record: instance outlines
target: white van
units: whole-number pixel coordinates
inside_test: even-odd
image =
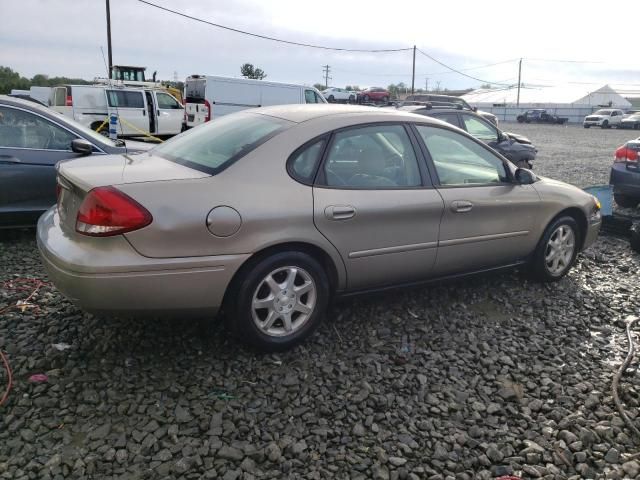
[[[187,128],[193,127],[208,121],[213,118],[246,109],[272,105],[293,104],[328,103],[317,89],[300,85],[249,79],[214,76],[193,75],[188,77],[185,82],[185,111]]]
[[[80,123],[95,130],[101,126],[112,112],[119,116],[118,129],[118,136],[141,136],[146,133],[155,136],[168,136],[180,133],[183,129],[184,115],[184,108],[174,97],[165,91],[156,89],[129,87],[116,87],[104,85],[68,85],[52,88],[49,101],[51,108],[73,118]],[[108,124],[103,127],[103,131],[108,131]]]

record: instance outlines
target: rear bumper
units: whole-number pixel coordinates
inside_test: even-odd
[[[123,236],[100,238],[74,238],[60,229],[58,216],[54,207],[45,213],[38,222],[37,241],[42,260],[52,282],[64,295],[81,308],[92,313],[114,314],[128,316],[169,315],[195,316],[216,314],[221,305],[227,288],[235,272],[250,255],[233,255],[180,258],[150,258],[139,255]]]
[[[613,186],[614,193],[625,194],[627,195],[640,196],[640,168],[636,169],[629,169],[626,163],[614,163],[610,171],[610,175],[609,184]]]

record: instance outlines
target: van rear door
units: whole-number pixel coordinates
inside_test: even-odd
[[[51,108],[71,118],[74,118],[73,111],[71,94],[73,89],[69,86],[58,86],[51,89],[49,100],[49,104]]]
[[[207,81],[206,77],[198,76],[189,76],[185,82],[185,106],[186,126],[189,128],[202,124],[210,119],[210,110],[211,106],[207,100],[205,95],[206,91]]]
[[[107,96],[109,111],[117,114],[119,118],[118,135],[135,136],[140,136],[150,132],[150,120],[147,111],[147,105],[142,90],[108,89]]]

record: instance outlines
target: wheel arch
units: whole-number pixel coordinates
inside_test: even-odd
[[[579,247],[578,251],[582,251],[588,227],[588,223],[587,218],[585,214],[580,208],[576,207],[568,207],[558,213],[547,222],[547,226],[545,227],[545,231],[548,226],[557,219],[563,216],[569,216],[573,218],[578,225],[579,229]],[[544,232],[539,240],[541,241],[544,236]]]
[[[311,243],[296,241],[294,242],[288,242],[271,245],[260,250],[251,255],[240,267],[235,273],[227,288],[222,302],[223,306],[229,301],[229,297],[236,291],[239,283],[244,276],[259,262],[265,258],[278,253],[289,252],[298,252],[305,253],[313,258],[321,264],[324,269],[329,281],[331,296],[340,288],[341,280],[338,266],[330,254],[320,247]]]

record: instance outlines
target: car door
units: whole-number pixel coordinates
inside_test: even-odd
[[[429,164],[438,190],[444,201],[444,209],[439,235],[438,257],[433,272],[440,274],[452,274],[514,263],[521,260],[533,251],[538,240],[532,233],[537,222],[540,199],[534,187],[513,182],[510,167],[488,147],[461,133],[435,126],[415,125],[418,136],[426,150]]]
[[[416,144],[407,128],[401,124],[386,123],[351,127],[337,131],[332,135],[314,186],[314,219],[316,227],[339,251],[346,266],[348,289],[355,290],[413,281],[427,277],[431,273],[436,257],[439,224],[443,208],[442,198],[430,185],[424,164],[420,166],[415,149]]]
[[[174,97],[167,93],[154,91],[154,99],[156,104],[157,122],[157,133],[161,135],[173,135],[181,132],[182,125],[184,118],[184,111],[183,107]]]
[[[142,90],[117,90],[107,90],[107,96],[110,113],[116,113],[119,119],[117,131],[119,135],[143,135],[151,132],[151,119],[147,112],[147,105]]]
[[[42,116],[20,108],[9,106],[0,106],[0,225],[29,225],[35,223],[39,215],[56,202],[55,164],[59,161],[77,156],[71,149],[71,141],[78,137],[72,132]]]

